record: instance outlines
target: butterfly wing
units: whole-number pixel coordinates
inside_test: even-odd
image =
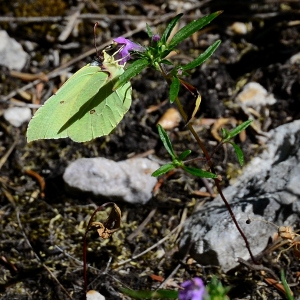
[[[95,96],[101,87],[107,80],[108,74],[102,71],[99,66],[91,66],[87,65],[79,70],[70,78],[63,85],[57,92],[57,93],[50,97],[41,108],[40,107],[29,123],[27,131],[27,142],[40,139],[52,139],[63,138],[68,136],[68,129],[72,124],[76,123],[74,116],[88,102]]]
[[[122,119],[129,108],[131,104],[131,95],[132,89],[129,82],[113,91],[113,87],[116,81],[124,71],[123,66],[118,65],[114,58],[105,53],[105,59],[102,66],[94,66],[88,65],[84,67],[77,72],[38,110],[28,125],[27,138],[28,142],[39,139],[61,138],[68,137],[77,142],[85,142],[110,133]]]

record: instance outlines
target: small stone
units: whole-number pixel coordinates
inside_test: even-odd
[[[181,116],[177,109],[173,108],[169,108],[162,116],[157,123],[158,124],[160,124],[165,130],[169,130],[173,129],[178,126],[181,120]]]
[[[67,190],[71,193],[87,193],[97,197],[107,198],[111,201],[117,201],[119,200],[135,204],[137,203],[144,204],[152,198],[152,190],[157,182],[156,178],[151,176],[152,173],[159,168],[158,164],[146,158],[134,158],[118,162],[113,161],[105,158],[97,157],[99,158],[82,158],[75,161],[67,167],[63,176]]]
[[[269,105],[276,103],[276,100],[272,94],[269,94],[267,90],[257,82],[249,82],[249,83],[245,85],[242,91],[237,95],[236,100],[240,104],[245,107],[252,107],[253,109],[260,110],[260,108]]]
[[[291,64],[295,64],[298,63],[299,65],[300,61],[300,52],[296,54],[291,57],[290,58],[289,60]]]
[[[235,22],[228,28],[227,32],[230,34],[239,35],[244,35],[251,31],[252,29],[252,23],[248,23],[248,24],[241,22]]]
[[[94,290],[91,290],[87,292],[86,295],[86,299],[89,300],[105,300],[105,297],[98,292]]]
[[[18,70],[18,71],[22,70],[26,63],[28,58],[28,54],[24,51],[21,45],[16,40],[9,37],[6,31],[2,30],[0,30],[0,64],[7,67],[11,70],[11,69]]]
[[[26,107],[10,107],[4,111],[4,116],[5,120],[9,122],[12,125],[16,127],[20,127],[23,123],[28,121],[30,120],[32,116],[30,108]]]

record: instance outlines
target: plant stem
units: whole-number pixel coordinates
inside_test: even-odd
[[[104,210],[107,206],[112,206],[115,204],[112,202],[106,202],[95,210],[91,216],[86,229],[83,239],[83,268],[84,286],[83,290],[84,288],[85,300],[86,298],[87,288],[88,284],[87,279],[87,234],[91,229],[91,225],[94,218],[97,212]]]
[[[250,248],[250,245],[247,238],[239,225],[231,208],[222,191],[220,184],[220,179],[216,178],[214,178],[215,184],[220,195],[236,227],[243,239],[245,243],[246,247],[253,262],[253,263],[257,264],[257,263],[254,257]],[[200,138],[197,134],[193,127],[189,122],[187,125],[190,131],[196,140],[197,142],[204,154],[207,162],[210,168],[213,173],[216,173],[213,164],[212,159],[203,143]],[[185,121],[187,121],[187,116],[180,102],[178,96],[175,101],[179,110],[180,113]]]

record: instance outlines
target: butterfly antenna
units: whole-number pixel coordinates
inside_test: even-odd
[[[96,43],[96,29],[99,23],[97,21],[94,26],[94,45],[96,52],[96,56],[99,58],[100,57],[98,49]]]

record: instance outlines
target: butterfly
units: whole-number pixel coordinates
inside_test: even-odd
[[[114,56],[119,53],[118,51],[111,56],[103,49],[103,60],[91,63],[83,67],[67,80],[57,92],[47,100],[43,106],[39,108],[29,123],[27,131],[27,142],[40,139],[55,139],[68,137],[76,142],[82,142],[89,141],[101,136],[108,135],[117,125],[131,106],[131,96],[132,90],[130,82],[125,83],[124,85],[113,91],[113,87],[119,77],[124,71],[124,65],[119,64],[119,60],[115,60]]]

